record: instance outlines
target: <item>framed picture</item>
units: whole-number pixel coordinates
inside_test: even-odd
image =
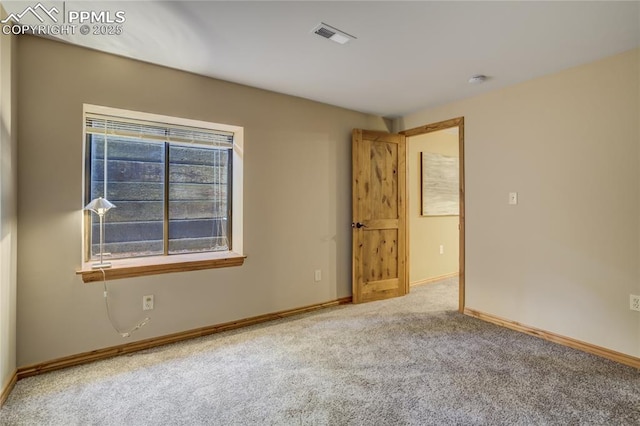
[[[422,201],[421,216],[440,216],[459,215],[459,157],[449,156],[435,153],[421,152],[421,189]]]

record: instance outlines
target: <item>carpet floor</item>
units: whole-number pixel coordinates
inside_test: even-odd
[[[640,425],[640,371],[562,346],[456,313],[456,281],[449,280],[413,288],[407,297],[365,304],[341,306],[233,331],[205,337],[24,379],[18,383],[0,413],[1,425],[433,425],[503,425]]]

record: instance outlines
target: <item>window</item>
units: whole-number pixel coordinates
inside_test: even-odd
[[[104,250],[113,259],[177,255],[208,252],[241,252],[242,172],[242,128],[238,127],[86,105],[85,110],[85,204],[97,197],[104,197],[116,206],[105,215]],[[99,220],[97,215],[85,214],[85,263],[99,256]]]

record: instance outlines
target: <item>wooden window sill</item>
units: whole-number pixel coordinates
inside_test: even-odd
[[[194,253],[178,255],[145,257],[140,258],[122,259],[111,260],[112,267],[104,269],[106,280],[136,277],[169,273],[239,266],[243,265],[246,256],[231,252],[218,252],[214,253]],[[81,269],[76,271],[76,275],[81,275],[84,283],[103,281],[103,274],[100,269],[92,269],[92,263],[84,263]]]

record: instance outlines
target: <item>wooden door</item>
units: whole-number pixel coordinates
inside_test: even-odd
[[[353,302],[360,303],[405,295],[408,291],[408,277],[406,245],[407,233],[406,202],[406,141],[404,135],[373,131],[354,129],[352,138],[353,164],[352,237],[353,241],[352,270]]]

